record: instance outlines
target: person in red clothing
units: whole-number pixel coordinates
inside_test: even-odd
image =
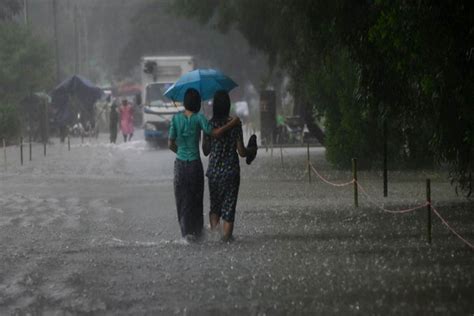
[[[123,135],[124,141],[125,142],[130,141],[133,135],[134,130],[133,121],[133,108],[131,104],[125,99],[124,99],[119,109],[120,117],[120,127]]]

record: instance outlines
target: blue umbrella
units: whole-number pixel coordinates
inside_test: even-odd
[[[200,94],[203,101],[211,99],[217,91],[222,90],[229,91],[238,86],[233,80],[218,70],[210,69],[198,69],[189,72],[180,77],[164,94],[165,96],[174,101],[182,102],[184,99],[184,95],[187,89],[192,88],[196,89]]]

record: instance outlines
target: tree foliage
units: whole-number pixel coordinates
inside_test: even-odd
[[[451,178],[470,195],[472,191],[472,173],[474,169],[474,106],[474,60],[470,55],[474,50],[474,8],[471,1],[445,1],[441,2],[423,1],[403,1],[399,2],[377,1],[372,6],[362,9],[372,13],[367,25],[360,28],[359,34],[349,32],[345,42],[353,52],[354,59],[362,68],[362,86],[370,100],[369,105],[373,108],[382,106],[381,115],[385,115],[401,132],[403,152],[411,155],[414,161],[423,161],[422,157],[433,157],[436,161],[449,163],[451,167]],[[346,8],[350,13],[352,8],[348,5]]]
[[[29,30],[13,22],[0,22],[0,137],[11,137],[18,133],[20,128],[21,118],[20,113],[22,112],[20,108],[22,101],[29,97],[34,93],[51,87],[53,70],[52,55],[48,47],[43,43],[34,38]]]
[[[339,166],[347,165],[350,157],[357,157],[368,166],[380,163],[382,156],[383,125],[387,125],[391,164],[417,167],[446,162],[451,166],[451,177],[458,186],[469,194],[472,190],[472,174],[474,170],[474,85],[474,16],[473,3],[467,0],[461,1],[360,1],[344,0],[334,1],[312,0],[287,1],[281,0],[230,0],[226,1],[206,0],[176,0],[175,5],[178,13],[218,26],[223,32],[235,25],[252,46],[268,55],[272,65],[282,68],[291,75],[294,98],[312,112],[312,117],[324,117],[327,136],[327,154],[330,161]]]

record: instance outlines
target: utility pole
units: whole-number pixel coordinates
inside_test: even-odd
[[[57,8],[57,0],[52,0],[53,17],[54,31],[55,54],[56,60],[56,83],[60,83],[60,62],[58,37]]]
[[[79,73],[79,40],[78,19],[78,12],[77,5],[75,5],[74,8],[74,15],[73,19],[74,29],[74,73],[77,74]]]
[[[28,26],[29,22],[28,20],[29,20],[28,2],[28,1],[29,0],[24,0],[23,3],[24,16],[24,20],[25,26]]]
[[[84,13],[84,9],[83,9],[81,17],[82,17],[83,30],[83,34],[82,41],[84,47],[83,56],[83,61],[84,73],[88,76],[86,77],[90,77],[89,58],[90,58],[89,51],[90,48],[88,39],[89,35],[88,23],[87,22],[86,17],[89,16],[88,12]]]

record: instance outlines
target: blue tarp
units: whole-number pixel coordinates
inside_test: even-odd
[[[77,75],[73,75],[61,83],[51,92],[52,106],[56,112],[56,122],[60,125],[67,125],[73,123],[78,112],[81,113],[81,121],[86,119],[93,120],[94,103],[102,96],[102,90],[94,85],[92,82],[87,79]],[[75,97],[80,103],[80,108],[76,109],[72,108],[70,100],[71,97]]]

